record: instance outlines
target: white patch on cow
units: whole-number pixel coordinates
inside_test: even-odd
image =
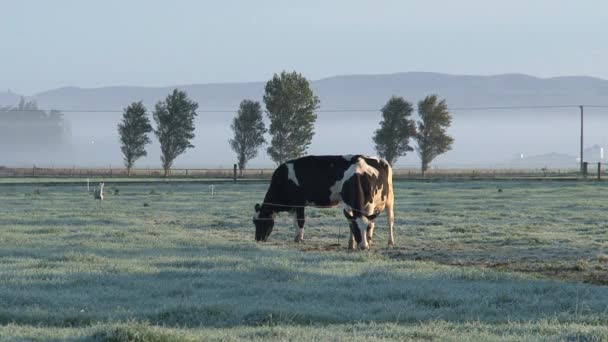
[[[330,201],[333,202],[338,202],[342,200],[341,195],[342,188],[345,181],[349,179],[354,175],[356,167],[356,164],[352,164],[344,173],[342,179],[336,181],[330,188]]]
[[[373,176],[378,177],[379,173],[379,171],[375,168],[367,164],[364,159],[359,159],[357,163],[356,173],[359,174],[363,175],[365,173],[371,176]]]
[[[296,176],[294,167],[293,163],[287,163],[286,165],[288,169],[288,180],[290,180],[296,184],[298,186],[300,186]]]
[[[352,154],[349,154],[341,156],[346,160],[349,161],[352,159],[353,155]]]
[[[341,193],[344,182],[350,179],[355,174],[359,174],[361,175],[366,174],[377,177],[379,176],[379,171],[373,167],[367,164],[363,158],[359,158],[356,162],[349,167],[344,173],[342,179],[336,181],[330,188],[330,201],[336,203],[342,200]]]
[[[254,220],[258,219],[260,214],[260,212],[256,212],[253,217]]]
[[[359,248],[363,250],[369,249],[369,247],[367,239],[367,228],[370,222],[366,217],[360,217],[356,219],[356,223],[359,230],[361,234],[361,241],[359,244]]]
[[[342,200],[341,195],[341,193],[343,182],[342,180],[337,180],[330,188],[330,202],[333,203],[337,203],[341,201]]]
[[[382,184],[380,187],[376,188],[373,195],[371,202],[367,202],[364,208],[362,208],[362,214],[367,216],[382,212],[385,208],[387,203],[388,198],[382,196],[383,188]]]
[[[351,207],[345,203],[343,203],[343,209],[345,213],[352,217],[353,215],[354,217],[353,211]]]

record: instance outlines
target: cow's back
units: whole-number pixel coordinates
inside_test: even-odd
[[[300,191],[303,192],[307,202],[319,206],[326,206],[335,205],[340,199],[339,194],[334,194],[334,185],[342,180],[346,171],[352,164],[351,156],[309,156],[289,161],[285,163],[288,169],[294,169],[289,178],[291,182],[298,184]]]

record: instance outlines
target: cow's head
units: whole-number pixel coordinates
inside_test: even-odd
[[[370,224],[374,224],[373,223],[377,216],[377,214],[367,215],[355,215],[351,212],[344,211],[344,215],[350,223],[349,225],[352,234],[360,250],[368,250],[370,247],[369,242],[371,238],[369,234]]]
[[[253,217],[253,222],[256,228],[255,237],[256,241],[266,241],[272,231],[274,224],[274,217],[273,213],[261,207],[260,204],[255,204],[255,213]]]

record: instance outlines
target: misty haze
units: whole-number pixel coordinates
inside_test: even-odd
[[[456,139],[452,150],[436,159],[433,166],[439,168],[521,168],[525,167],[576,168],[580,141],[580,118],[579,103],[601,103],[608,92],[608,81],[586,77],[568,77],[545,79],[516,74],[492,76],[462,76],[428,73],[403,73],[389,75],[339,76],[311,82],[313,89],[321,101],[312,144],[309,149],[309,154],[331,154],[364,153],[375,156],[372,138],[381,118],[379,110],[391,95],[401,96],[414,104],[428,94],[437,94],[446,100],[454,119],[448,132]],[[1,148],[5,166],[110,167],[122,167],[122,161],[117,130],[123,109],[132,102],[143,100],[150,116],[156,102],[163,99],[173,88],[111,87],[93,89],[65,88],[47,91],[25,98],[45,110],[62,110],[65,129],[61,142],[49,144],[33,126],[27,139],[13,140],[7,134]],[[264,82],[176,86],[200,104],[193,148],[177,158],[174,168],[230,168],[236,159],[228,144],[231,135],[230,124],[242,99],[262,100]],[[585,149],[591,149],[585,160],[591,162],[600,161],[598,146],[605,147],[608,127],[602,120],[606,108],[586,107],[585,112]],[[137,161],[136,168],[160,168],[160,154],[157,140],[153,137],[153,143],[147,147],[148,156]],[[262,147],[258,156],[249,163],[250,168],[269,168],[275,166]],[[396,163],[396,167],[417,167],[419,160],[416,152],[411,152]],[[20,94],[4,93],[0,95],[0,106],[18,106]],[[491,109],[515,106],[540,108]]]

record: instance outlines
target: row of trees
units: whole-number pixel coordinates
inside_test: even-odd
[[[118,126],[119,135],[126,168],[128,176],[136,160],[147,155],[145,145],[152,141],[147,134],[153,131],[158,139],[161,149],[161,163],[166,177],[175,159],[189,148],[195,147],[190,143],[194,136],[194,121],[198,104],[188,98],[186,93],[176,89],[164,100],[157,103],[153,112],[153,118],[156,124],[156,129],[152,128],[146,109],[141,101],[133,103],[124,110],[122,120]]]
[[[418,113],[419,119],[417,123],[411,118],[413,110],[412,105],[403,98],[394,96],[390,98],[382,110],[382,119],[379,129],[375,131],[373,138],[376,151],[392,165],[400,157],[414,150],[410,145],[410,139],[416,140],[417,145],[416,149],[421,160],[421,169],[423,177],[433,159],[451,149],[454,139],[445,132],[451,123],[451,116],[447,108],[445,100],[439,101],[436,95],[431,95],[418,102]]]
[[[439,100],[436,95],[431,95],[418,102],[419,121],[415,122],[412,118],[413,106],[402,97],[392,96],[382,109],[382,119],[379,129],[375,131],[373,138],[376,150],[380,157],[384,158],[393,165],[398,158],[414,150],[410,143],[410,138],[417,142],[417,151],[421,160],[421,170],[424,175],[433,159],[450,150],[454,140],[446,132],[451,123],[451,118],[445,100]],[[270,124],[268,132],[273,137],[266,152],[277,163],[304,155],[312,140],[316,118],[315,110],[318,109],[320,101],[313,93],[307,80],[301,75],[295,72],[289,73],[284,72],[275,76],[266,85],[263,99]],[[256,157],[259,147],[267,142],[263,136],[267,131],[264,124],[260,103],[250,100],[242,100],[238,112],[231,125],[234,135],[229,143],[236,154],[241,175],[248,161]]]
[[[315,110],[319,108],[319,99],[314,94],[307,80],[302,75],[295,72],[283,72],[279,75],[275,74],[272,79],[267,82],[263,99],[270,124],[268,131],[264,124],[260,103],[252,100],[242,100],[237,115],[233,120],[231,127],[235,136],[229,141],[232,148],[237,155],[238,164],[241,174],[246,166],[247,162],[257,156],[259,147],[266,143],[264,134],[268,132],[272,138],[266,151],[273,161],[280,164],[287,160],[304,155],[312,141],[314,134],[314,127],[317,117]]]
[[[236,116],[231,125],[234,135],[229,141],[231,147],[236,154],[241,175],[249,161],[257,156],[259,148],[267,142],[264,134],[269,133],[271,140],[265,152],[278,164],[305,154],[312,141],[317,116],[315,112],[319,107],[320,101],[314,94],[307,79],[297,72],[284,72],[276,74],[266,84],[263,99],[270,124],[268,130],[264,124],[262,107],[259,102],[246,99],[241,102]],[[422,162],[421,168],[424,175],[434,158],[450,149],[454,140],[445,132],[452,121],[444,99],[440,101],[434,94],[417,103],[419,120],[416,124],[412,118],[413,105],[400,97],[393,96],[382,109],[382,119],[379,129],[375,131],[373,139],[377,153],[392,164],[400,157],[415,149],[409,145],[411,138],[417,142],[417,150]],[[161,145],[161,160],[166,177],[174,160],[188,149],[194,147],[190,142],[194,137],[194,120],[198,104],[188,98],[185,92],[176,89],[163,101],[158,102],[153,113],[156,129],[152,128],[142,102],[135,102],[124,110],[122,121],[118,127],[125,165],[129,173],[137,159],[146,155],[145,145],[151,142],[148,134],[153,131]]]

